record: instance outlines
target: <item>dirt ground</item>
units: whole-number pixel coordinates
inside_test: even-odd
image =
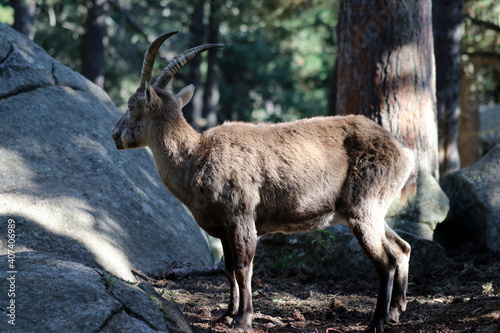
[[[440,272],[417,278],[410,276],[408,297],[409,301],[407,311],[402,315],[400,324],[386,326],[386,332],[433,332],[448,333],[455,332],[500,333],[500,255],[488,254],[459,255],[450,257],[455,263],[453,270]],[[260,275],[253,279],[253,297],[255,313],[253,328],[256,333],[266,332],[317,333],[362,332],[369,321],[375,305],[377,290],[377,281],[356,280],[348,278],[341,280],[320,280],[301,282],[293,278],[274,278]],[[175,281],[167,281],[168,287],[162,290],[163,297],[178,304],[182,311],[191,322],[194,333],[217,332],[227,333],[236,331],[214,322],[224,312],[228,297],[228,285],[223,274],[208,276],[195,276]]]

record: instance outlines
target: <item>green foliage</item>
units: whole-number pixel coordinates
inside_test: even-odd
[[[333,34],[336,20],[336,13],[331,1],[305,1],[277,2],[266,0],[245,1],[241,0],[219,1],[219,11],[215,14],[220,23],[219,40],[206,42],[222,42],[227,46],[218,52],[220,73],[219,79],[221,120],[281,121],[326,113],[326,97],[330,88],[328,84],[336,50]],[[181,30],[179,35],[167,41],[160,54],[157,67],[163,66],[176,54],[192,46],[189,28],[192,12],[195,5],[203,1],[207,13],[209,2],[202,0],[190,0],[183,3],[164,0],[132,0],[128,1],[110,1],[110,9],[107,21],[105,84],[104,88],[119,106],[126,104],[126,100],[135,90],[139,77],[143,55],[151,39],[166,31]],[[60,0],[38,2],[34,23],[34,40],[55,58],[76,71],[80,71],[81,65],[80,52],[82,36],[85,32],[84,23],[87,12],[87,2],[72,0]],[[191,82],[182,82],[184,70],[174,83],[175,89]],[[11,7],[0,7],[0,12],[12,13]]]
[[[321,264],[325,257],[329,257],[333,248],[333,242],[335,241],[334,230],[324,229],[311,232],[306,234],[308,235],[305,242],[301,243],[298,248],[293,245],[284,246],[271,255],[275,258],[274,266],[277,271],[284,272],[290,272],[306,274],[310,273],[314,266]]]
[[[105,273],[102,275],[102,279],[106,286],[108,288],[114,284],[116,278],[109,274]]]
[[[82,14],[87,12],[85,6],[78,1],[72,0],[66,1],[47,1],[38,5],[33,24],[33,29],[35,30],[34,41],[48,52],[53,57],[74,70],[79,71],[81,66],[80,53],[80,40],[81,36],[84,32],[82,25]]]
[[[4,6],[1,3],[0,6],[0,22],[5,23],[11,25],[14,23],[14,11],[12,7]]]
[[[326,114],[327,104],[327,96],[330,90],[331,75],[337,51],[334,35],[336,20],[336,2],[327,1],[303,1],[279,2],[262,0],[252,1],[253,7],[238,6],[237,15],[226,21],[220,30],[228,32],[224,37],[226,46],[221,59],[222,78],[221,93],[221,103],[222,113],[225,118],[258,121],[285,121],[303,117],[314,116]]]
[[[290,252],[283,253],[278,251],[279,252],[272,254],[277,258],[274,264],[275,268],[279,271],[286,271],[292,269],[299,269],[299,270],[303,268],[305,264],[301,258],[305,256],[307,253],[298,249],[295,249]]]
[[[192,46],[190,28],[193,10],[200,2],[204,4],[205,14],[202,22],[207,26],[210,14],[219,22],[219,41],[208,40],[208,30],[204,33],[203,42],[223,42],[226,47],[218,52],[219,62],[220,120],[281,121],[326,114],[329,94],[334,90],[332,74],[337,55],[336,30],[339,0],[297,0],[285,1],[263,0],[218,0],[218,10],[211,14],[209,0],[187,0],[182,2],[163,0],[112,0],[106,21],[107,33],[105,40],[105,89],[118,106],[125,105],[128,97],[134,92],[138,82],[143,55],[151,40],[162,33],[173,30],[180,30],[180,35],[167,41],[160,53],[157,68],[165,65],[176,54]],[[34,22],[34,40],[58,60],[78,72],[81,66],[80,52],[88,1],[66,0],[38,1]],[[464,43],[464,50],[468,52],[482,50],[499,53],[498,33],[473,24],[466,20]],[[499,25],[500,4],[491,0],[465,0],[466,14]],[[487,91],[497,91],[498,71],[485,71],[481,78]],[[13,11],[7,0],[1,0],[0,5],[0,21],[13,23]],[[187,84],[187,67],[175,78],[174,89]]]
[[[273,45],[256,31],[252,36],[234,36],[225,43],[224,55],[220,60],[220,66],[222,74],[221,100],[222,112],[227,118],[249,120],[256,118],[262,113],[272,116],[277,116],[281,114],[280,106],[289,104],[290,95],[285,94],[294,88],[291,74],[290,61],[291,55],[281,51],[279,45]]]
[[[166,298],[171,302],[172,302],[176,303],[177,301],[176,297],[177,293],[178,292],[174,290],[170,290],[167,288],[162,288],[159,293],[164,297]],[[163,307],[163,304],[160,305]]]
[[[321,229],[316,231],[320,236],[316,238],[315,238],[311,241],[311,245],[319,244],[328,249],[329,248],[331,243],[329,242],[333,242],[335,239],[334,231],[333,230],[325,229]]]
[[[464,21],[464,32],[462,45],[464,56],[462,60],[464,63],[464,70],[467,75],[477,77],[477,88],[481,95],[481,104],[500,103],[500,2],[489,0],[464,0],[464,7],[465,16]]]

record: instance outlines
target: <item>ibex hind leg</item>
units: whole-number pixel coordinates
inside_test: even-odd
[[[257,235],[252,213],[247,215],[239,216],[235,217],[229,237],[229,243],[233,255],[234,265],[234,275],[239,293],[239,302],[238,311],[231,325],[235,329],[246,332],[252,332],[253,308],[252,302],[251,281],[253,269],[252,265],[257,243]]]
[[[406,310],[407,300],[406,296],[408,280],[409,263],[411,248],[409,244],[405,241],[386,224],[386,237],[390,243],[394,253],[396,256],[396,269],[391,300],[389,312],[389,320],[393,323],[398,323],[400,314]]]
[[[227,310],[217,321],[217,322],[225,324],[231,326],[238,312],[239,302],[239,289],[237,281],[236,283],[235,270],[235,265],[236,265],[233,253],[230,245],[228,239],[220,239],[223,247],[224,256],[225,274],[228,280],[230,289],[230,298]]]
[[[383,217],[374,218],[366,215],[361,218],[348,218],[350,228],[357,239],[360,245],[374,265],[379,279],[379,291],[375,310],[371,321],[365,332],[378,333],[383,332],[384,323],[389,322],[389,311],[396,268],[396,257],[392,251],[390,242],[386,239],[385,230],[385,223]]]

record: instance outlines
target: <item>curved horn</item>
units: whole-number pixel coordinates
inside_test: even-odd
[[[205,44],[192,48],[175,57],[162,71],[156,81],[154,86],[164,89],[169,82],[178,71],[190,60],[195,56],[209,49],[214,48],[221,48],[224,46],[221,44]]]
[[[156,56],[159,49],[163,42],[170,37],[179,31],[172,31],[161,36],[154,40],[150,45],[144,56],[143,67],[142,65],[140,86],[139,89],[144,90],[146,82],[150,82],[152,76],[152,72]]]

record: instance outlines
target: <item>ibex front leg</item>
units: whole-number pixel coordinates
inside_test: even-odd
[[[236,282],[235,286],[239,291],[234,290],[233,295],[239,294],[239,301],[238,310],[231,325],[232,327],[242,331],[251,332],[252,330],[253,311],[251,285],[253,258],[256,250],[257,236],[253,218],[250,216],[241,216],[234,219],[229,227],[228,244],[231,250],[233,263],[230,267],[234,267],[234,275]],[[226,273],[231,277],[231,272]],[[231,297],[235,301],[235,296]]]
[[[389,309],[396,270],[397,260],[391,248],[390,243],[386,238],[385,231],[385,221],[381,218],[371,218],[367,216],[363,219],[349,219],[350,228],[361,246],[373,263],[374,263],[379,280],[379,291],[375,310],[371,321],[365,332],[370,333],[380,333],[384,331],[384,323],[389,322]]]

